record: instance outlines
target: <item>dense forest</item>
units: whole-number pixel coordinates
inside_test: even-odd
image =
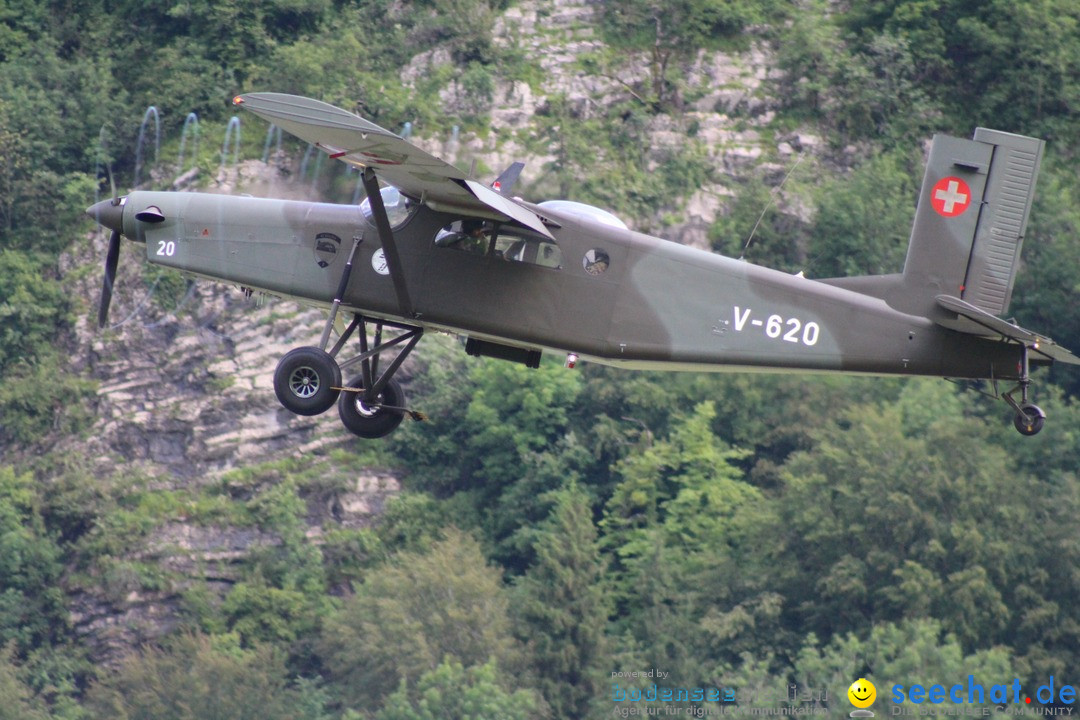
[[[588,364],[571,373],[549,358],[538,370],[466,357],[456,338],[425,339],[407,390],[432,419],[407,425],[387,442],[350,444],[320,457],[262,462],[189,487],[116,468],[104,478],[77,455],[56,450],[57,439],[90,432],[96,382],[64,351],[95,299],[73,297],[56,259],[91,232],[83,211],[109,184],[102,167],[131,178],[142,108],[160,109],[164,145],[176,149],[187,112],[225,123],[236,92],[269,89],[318,97],[419,136],[488,132],[487,108],[501,82],[540,83],[538,59],[495,36],[498,18],[522,0],[179,0],[175,2],[0,0],[0,697],[0,718],[305,718],[382,720],[596,718],[614,713],[613,688],[644,687],[655,680],[614,674],[661,670],[669,688],[734,688],[740,696],[787,697],[790,685],[829,692],[811,702],[839,718],[851,710],[843,693],[861,675],[878,684],[879,712],[892,684],[1012,683],[1080,683],[1080,375],[1056,368],[1038,374],[1037,394],[1051,416],[1040,436],[1020,438],[1005,404],[945,380],[631,373]],[[647,170],[641,147],[657,117],[694,136],[680,117],[693,98],[684,78],[701,54],[767,47],[775,66],[763,87],[775,112],[764,133],[814,132],[827,141],[821,157],[784,190],[814,211],[799,219],[770,202],[776,181],[754,176],[732,183],[729,206],[708,233],[716,251],[737,255],[764,208],[749,260],[818,277],[900,270],[928,138],[937,131],[967,136],[979,125],[1045,138],[1048,145],[1011,314],[1074,350],[1080,348],[1080,206],[1074,168],[1080,143],[1080,6],[1071,0],[604,0],[586,4],[597,49],[580,59],[580,74],[613,75],[632,58],[642,75],[624,80],[626,92],[589,112],[556,98],[531,122],[533,141],[550,155],[543,186],[650,226],[715,173],[692,142]],[[242,575],[222,598],[198,583],[182,587],[182,622],[158,640],[103,665],[73,632],[69,598],[90,585],[119,596],[172,583],[168,569],[140,560],[136,550],[155,524],[175,520],[256,528],[277,538],[244,561]],[[334,494],[350,471],[373,465],[394,470],[404,487],[370,528],[326,528],[317,541],[304,531],[308,502]],[[401,82],[410,60],[435,47],[446,60],[435,71]],[[211,174],[220,159],[206,142],[194,164]],[[242,153],[258,157],[262,138],[247,136]],[[673,703],[713,713],[717,702]]]

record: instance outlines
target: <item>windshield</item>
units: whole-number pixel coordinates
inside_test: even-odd
[[[398,229],[409,219],[416,206],[410,199],[393,186],[385,186],[380,192],[392,231]],[[360,205],[361,211],[369,222],[374,224],[371,206],[369,198],[365,198]]]

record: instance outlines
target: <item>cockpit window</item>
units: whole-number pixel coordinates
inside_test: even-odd
[[[479,255],[486,254],[490,244],[490,231],[486,226],[486,222],[479,220],[465,220],[452,223],[439,230],[434,241],[436,246],[455,249]]]
[[[557,245],[549,241],[544,241],[534,238],[507,234],[498,236],[495,243],[495,256],[508,261],[528,263],[550,268],[561,268],[561,251]]]
[[[381,188],[380,192],[390,225],[392,230],[396,230],[404,225],[418,205],[414,203],[409,197],[403,194],[396,188],[392,186],[388,186]],[[368,222],[374,225],[373,215],[369,198],[365,198],[361,203],[360,208]]]
[[[439,230],[434,241],[436,247],[451,248],[478,255],[488,255],[508,261],[530,264],[551,268],[560,268],[562,264],[561,250],[555,242],[499,227],[493,223],[477,220],[462,220],[450,224]]]

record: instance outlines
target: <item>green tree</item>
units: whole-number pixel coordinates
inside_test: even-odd
[[[1038,0],[1020,3],[997,0],[975,4],[962,0],[888,0],[884,2],[862,0],[854,3],[839,21],[855,35],[855,58],[864,62],[871,60],[868,50],[880,37],[891,36],[906,44],[911,53],[910,76],[937,107],[946,111],[957,129],[979,124],[1075,142],[1076,130],[1069,122],[1071,99],[1076,96],[1080,62],[1077,40],[1080,35],[1080,8],[1067,0]],[[917,117],[923,114],[918,107],[906,111]]]
[[[605,630],[610,609],[604,586],[604,565],[600,557],[589,497],[574,483],[554,492],[554,506],[550,517],[539,529],[535,547],[537,560],[515,587],[515,613],[520,621],[524,639],[530,643],[537,684],[556,718],[586,718],[601,695],[603,673],[609,658]]]
[[[787,624],[828,637],[879,622],[925,617],[939,618],[966,648],[983,648],[1005,640],[1018,608],[1015,590],[1039,570],[1031,566],[1030,535],[1037,522],[1031,505],[1016,502],[1037,492],[1033,479],[1014,470],[1003,450],[986,441],[978,423],[961,415],[959,398],[935,382],[909,382],[897,403],[854,407],[841,422],[822,425],[814,452],[795,453],[783,467],[784,487],[773,522],[765,525],[767,567],[771,566],[775,585],[787,601]]]
[[[800,651],[794,662],[794,675],[799,685],[814,688],[828,688],[832,696],[840,698],[849,684],[860,677],[902,685],[923,684],[930,678],[962,678],[968,675],[1003,681],[1018,675],[1007,647],[994,647],[968,653],[940,621],[925,619],[875,625],[868,634],[838,636],[825,646],[819,648],[812,636]],[[879,701],[885,697],[884,688],[879,684]]]
[[[434,12],[419,21],[418,30],[425,41],[440,43],[448,47],[456,65],[463,66],[477,62],[490,65],[496,58],[492,29],[495,23],[496,10],[505,4],[502,0],[427,0]]]
[[[827,3],[822,0],[812,0],[801,7],[799,12],[793,13],[788,27],[777,46],[777,64],[783,75],[777,79],[778,97],[788,112],[800,116],[818,116],[831,98],[834,74],[847,57],[847,50],[837,23],[831,22]]]
[[[548,507],[539,497],[559,474],[550,472],[550,453],[561,454],[560,447],[572,456],[574,444],[569,436],[570,413],[580,390],[580,377],[551,362],[534,369],[503,361],[471,360],[462,356],[460,347],[448,346],[431,355],[415,385],[432,420],[404,427],[391,441],[393,449],[412,469],[405,486],[450,501],[458,526],[480,529],[495,548],[495,556],[512,570],[521,571],[528,562],[526,543],[515,537],[520,529],[545,518]]]
[[[914,216],[914,205],[918,195],[918,186],[912,171],[910,153],[896,151],[875,156],[858,167],[850,176],[825,181],[817,193],[817,211],[810,234],[809,254],[813,258],[811,269],[814,275],[825,277],[884,274],[901,272]]]
[[[631,453],[617,465],[622,478],[604,509],[602,545],[613,554],[614,590],[618,619],[614,626],[627,655],[625,662],[667,669],[679,683],[705,683],[709,658],[734,657],[743,649],[756,647],[774,629],[778,610],[776,595],[755,582],[755,561],[750,550],[762,498],[758,489],[745,482],[737,465],[748,453],[730,448],[711,431],[717,413],[712,401],[697,404],[692,414],[673,425],[670,437]]]
[[[43,277],[41,259],[31,254],[13,250],[0,250],[0,344],[0,370],[10,370],[12,364],[21,359],[34,358],[48,348],[57,331],[69,325],[70,310],[68,297],[60,284],[51,278]]]
[[[673,429],[670,437],[625,458],[617,467],[622,479],[608,502],[602,524],[606,544],[611,546],[623,564],[648,555],[654,539],[650,537],[652,528],[661,528],[666,539],[683,550],[691,552],[724,543],[733,527],[733,521],[740,508],[758,498],[757,490],[743,481],[735,462],[746,457],[747,453],[727,447],[712,431],[711,424],[717,415],[714,403],[707,401],[696,405],[693,413]]]
[[[40,646],[58,642],[65,637],[68,627],[68,616],[60,580],[63,570],[61,551],[50,536],[41,517],[32,476],[19,474],[9,467],[0,467],[0,640],[6,645],[12,641],[21,654]]]
[[[283,656],[267,646],[245,651],[227,637],[213,638],[196,635],[178,635],[163,649],[147,648],[128,657],[115,673],[110,674],[91,687],[87,695],[87,708],[97,717],[108,717],[120,720],[292,720],[311,708],[301,692],[290,686]]]
[[[306,537],[306,504],[299,494],[296,478],[288,477],[269,484],[247,502],[247,509],[265,531],[274,533],[281,541],[256,550],[251,554],[248,574],[232,587],[219,609],[228,629],[236,633],[248,647],[265,641],[286,644],[293,653],[300,654],[302,645],[310,642],[330,604],[321,549]]]
[[[14,643],[9,642],[0,652],[0,720],[46,720],[49,716],[39,699],[35,698],[31,690],[20,677],[20,669],[14,661],[15,649]]]
[[[828,644],[821,644],[813,633],[807,637],[789,662],[770,654],[759,657],[747,652],[737,662],[723,665],[716,670],[719,683],[737,689],[739,697],[785,697],[790,695],[790,684],[795,684],[808,701],[786,704],[804,707],[849,708],[845,694],[848,686],[861,676],[877,683],[877,708],[889,697],[883,682],[909,687],[913,684],[925,684],[928,678],[963,678],[970,674],[984,681],[991,678],[995,682],[1017,677],[1017,669],[1007,648],[995,647],[966,654],[961,644],[939,621],[924,619],[876,625],[858,634],[850,633],[836,636]],[[985,706],[994,705],[987,699]]]
[[[736,189],[735,197],[725,214],[717,218],[709,230],[709,236],[714,250],[731,257],[744,258],[754,263],[775,269],[793,272],[805,269],[807,258],[807,226],[792,214],[781,212],[776,204],[786,198],[786,193],[800,194],[797,180],[785,185],[786,190],[776,187],[769,187],[761,178],[753,177]],[[797,174],[803,175],[807,172],[805,166]]]
[[[487,565],[477,542],[463,533],[452,530],[425,553],[400,552],[388,566],[372,571],[338,612],[326,619],[321,645],[324,662],[345,705],[364,709],[377,705],[403,679],[412,684],[448,658],[470,668],[493,660],[511,672],[520,668],[520,651],[512,636],[505,595],[498,570]]]
[[[618,0],[601,5],[602,27],[607,41],[615,47],[645,52],[648,58],[650,86],[644,90],[648,103],[656,110],[666,109],[677,100],[677,78],[682,75],[682,64],[689,60],[703,47],[715,47],[718,39],[736,37],[749,23],[763,20],[772,9],[772,3],[746,2],[739,0]]]
[[[509,693],[504,688],[507,682],[498,678],[496,664],[492,661],[475,667],[465,668],[461,663],[448,660],[420,676],[411,691],[407,680],[403,678],[397,690],[388,697],[385,707],[375,715],[376,720],[522,720],[537,717],[538,703],[533,692],[522,688]]]

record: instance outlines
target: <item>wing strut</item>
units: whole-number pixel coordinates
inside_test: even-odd
[[[362,171],[361,177],[370,205],[377,230],[398,301],[402,316],[409,318],[415,317],[412,303],[408,293],[404,274],[393,233],[387,215],[376,176],[372,168],[368,167]]]

